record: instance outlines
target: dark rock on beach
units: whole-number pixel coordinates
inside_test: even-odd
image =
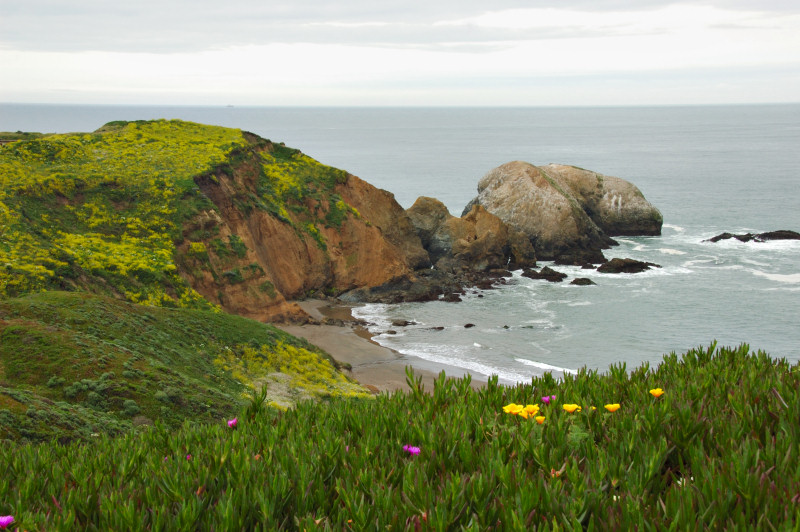
[[[778,230],[776,231],[767,232],[755,234],[753,233],[737,234],[726,232],[706,240],[704,242],[717,242],[719,241],[733,238],[742,242],[748,242],[752,241],[759,242],[764,242],[774,240],[800,240],[800,233],[789,230]]]
[[[597,268],[597,271],[603,273],[638,273],[650,269],[651,267],[660,268],[660,265],[648,262],[639,261],[634,259],[626,258],[622,259],[618,258],[614,258],[603,264]]]

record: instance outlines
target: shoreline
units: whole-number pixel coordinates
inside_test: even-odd
[[[434,381],[440,372],[444,371],[450,377],[460,377],[469,373],[466,370],[434,364],[415,357],[409,357],[389,348],[380,345],[372,339],[372,334],[363,327],[357,324],[351,313],[351,306],[322,300],[296,301],[317,323],[300,325],[272,324],[290,334],[303,338],[327,352],[338,362],[351,367],[346,373],[374,393],[390,393],[397,390],[410,391],[406,379],[406,366],[412,366],[415,377],[421,377],[425,392],[433,392]],[[472,374],[472,387],[477,388],[486,384],[486,378]],[[327,320],[342,324],[335,325],[323,323]]]

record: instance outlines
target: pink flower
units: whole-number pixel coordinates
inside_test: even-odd
[[[421,451],[419,447],[407,445],[403,445],[403,450],[407,452],[411,455],[416,455],[420,454]]]
[[[192,455],[191,454],[187,454],[186,456],[186,460],[189,461],[192,459]]]
[[[556,397],[555,395],[551,395],[549,396],[545,396],[541,397],[542,402],[546,404],[548,404],[556,399]]]
[[[10,515],[6,515],[8,516],[0,516],[0,529],[5,529],[14,522],[14,517]]]
[[[235,428],[238,422],[238,420],[236,417],[232,419],[227,421],[228,426],[231,428]]]

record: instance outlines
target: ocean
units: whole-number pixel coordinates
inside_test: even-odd
[[[616,363],[631,369],[645,363],[656,365],[665,354],[717,343],[734,346],[744,342],[777,358],[800,361],[800,241],[705,243],[706,239],[723,232],[762,232],[781,229],[800,231],[800,104],[770,105],[567,108],[289,108],[100,106],[0,104],[0,131],[70,132],[94,130],[110,120],[174,118],[240,128],[298,149],[324,163],[346,170],[379,187],[391,191],[403,207],[410,207],[419,195],[439,198],[456,217],[475,195],[477,182],[488,170],[514,159],[540,165],[560,162],[632,181],[663,214],[664,225],[661,237],[618,237],[619,246],[605,251],[607,257],[629,257],[662,265],[645,273],[610,275],[574,267],[554,266],[570,276],[566,282],[555,284],[514,275],[504,287],[469,293],[460,304],[435,302],[393,305],[367,305],[354,309],[354,315],[370,322],[376,341],[403,354],[411,365],[432,369],[442,367],[483,377],[495,374],[505,383],[515,383],[549,371],[556,377],[584,366],[602,371]],[[572,277],[591,277],[596,286],[569,286]],[[415,326],[391,327],[395,319],[414,321]]]

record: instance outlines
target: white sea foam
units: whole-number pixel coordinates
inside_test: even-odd
[[[666,255],[685,255],[686,253],[687,252],[671,248],[659,248],[655,250]]]
[[[393,345],[392,348],[407,356],[411,356],[434,363],[461,369],[471,373],[486,376],[497,375],[499,379],[505,383],[513,383],[529,381],[532,375],[520,373],[506,368],[501,368],[488,364],[484,361],[479,362],[466,353],[464,348],[437,344],[409,344],[398,347]]]
[[[577,374],[576,370],[555,366],[541,362],[533,361],[525,359],[519,358],[515,358],[515,362],[516,361],[525,365],[534,367],[545,370],[552,371],[559,371],[565,373],[573,374]]]
[[[766,278],[770,280],[782,283],[788,283],[793,284],[800,283],[800,273],[790,274],[779,274],[769,273],[758,270],[750,270],[754,275]]]
[[[589,306],[593,303],[589,301],[578,301],[574,302],[568,303],[568,306],[573,307],[585,306]]]
[[[669,224],[663,224],[662,226],[662,230],[667,229],[677,232],[684,232],[685,230],[686,229],[680,226]]]

